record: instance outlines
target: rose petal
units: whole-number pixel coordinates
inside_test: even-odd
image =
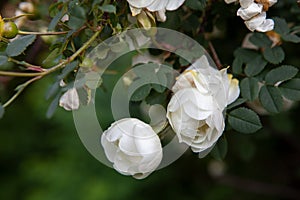
[[[151,5],[147,6],[147,9],[152,12],[162,10],[164,10],[168,2],[168,0],[155,0]]]
[[[170,10],[170,11],[178,9],[184,2],[186,0],[169,0],[167,5],[166,6],[166,10]]]
[[[132,6],[138,8],[144,8],[150,5],[155,1],[157,0],[127,0],[128,3]]]
[[[240,0],[240,4],[242,8],[246,8],[251,5],[254,1],[255,0]]]
[[[265,32],[270,31],[274,29],[274,21],[271,19],[266,19],[261,25],[256,28],[257,31],[261,32]]]
[[[256,15],[262,12],[263,6],[262,4],[253,3],[251,4],[246,8],[242,8],[242,7],[238,9],[237,14],[237,16],[239,16],[244,20],[248,20],[255,16]]]
[[[245,21],[245,23],[247,27],[250,31],[253,31],[262,25],[266,18],[266,12],[263,12],[258,15],[249,20]]]

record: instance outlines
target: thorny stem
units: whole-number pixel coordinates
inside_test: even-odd
[[[102,30],[102,28],[101,28],[96,32],[95,32],[93,36],[79,49],[70,57],[69,58],[64,60],[58,64],[48,69],[45,69],[45,71],[36,73],[30,73],[14,72],[0,71],[0,75],[6,76],[25,77],[34,77],[23,84],[21,88],[4,104],[3,103],[3,107],[6,107],[10,105],[22,92],[26,87],[35,81],[63,67],[67,64],[71,62],[84,51],[89,47],[92,42],[96,39],[101,32]]]

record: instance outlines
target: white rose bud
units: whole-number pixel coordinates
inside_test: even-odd
[[[126,118],[115,122],[105,131],[103,133],[101,139],[101,143],[104,149],[106,155],[109,161],[113,163],[113,167],[122,174],[127,175],[132,175],[134,178],[141,179],[146,177],[156,169],[160,163],[162,159],[162,148],[160,140],[157,134],[153,130],[151,126],[137,119],[131,118]]]
[[[59,106],[63,107],[65,110],[69,111],[73,110],[77,110],[79,107],[79,97],[76,88],[72,88],[68,90],[61,96],[61,97],[59,101]]]
[[[240,92],[237,79],[233,79],[232,75],[228,75],[226,69],[219,71],[211,66],[210,66],[206,57],[203,56],[192,65],[195,69],[188,70],[179,76],[175,84],[172,89],[175,93],[172,97],[167,108],[167,117],[171,126],[177,135],[180,142],[183,142],[191,146],[192,151],[197,152],[201,158],[208,153],[209,153],[218,139],[222,134],[225,127],[223,112],[227,105],[236,100]]]

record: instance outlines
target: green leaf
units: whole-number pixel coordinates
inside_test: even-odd
[[[260,101],[263,106],[268,112],[273,113],[278,113],[282,110],[283,104],[283,99],[279,89],[275,87],[271,86],[263,86],[260,91],[259,96]]]
[[[79,63],[78,61],[74,61],[72,62],[67,64],[64,69],[63,69],[61,74],[57,76],[57,79],[64,79],[70,72],[74,71],[75,68],[76,70],[76,66],[77,68]]]
[[[68,26],[72,28],[73,29],[77,29],[83,26],[86,21],[86,12],[84,8],[80,6],[76,5],[75,5],[69,9],[70,15],[69,13],[70,18],[68,22]]]
[[[113,5],[106,5],[99,7],[101,11],[102,10],[103,12],[114,13],[115,15],[116,11],[116,7]]]
[[[240,82],[241,96],[251,101],[255,100],[258,96],[259,91],[259,87],[258,80],[255,78],[245,78]]]
[[[192,9],[201,11],[204,10],[205,6],[206,8],[206,0],[186,0],[185,3],[186,6]]]
[[[51,85],[46,93],[45,98],[47,100],[49,100],[51,98],[59,91],[60,87],[60,81],[56,81],[55,83]]]
[[[251,43],[252,43],[256,46],[261,47],[270,47],[272,45],[272,41],[270,40],[266,34],[262,33],[255,32],[249,39]]]
[[[49,32],[50,31],[54,31],[55,28],[60,20],[63,16],[64,12],[65,14],[64,10],[60,10],[52,19],[48,27]]]
[[[251,61],[247,63],[246,67],[245,68],[245,72],[247,76],[254,76],[258,74],[264,69],[267,64],[267,61],[260,55],[258,56]]]
[[[48,110],[47,111],[46,116],[47,118],[51,118],[55,112],[55,111],[57,108],[59,104],[60,95],[62,94],[58,93],[57,95],[53,100],[49,106]]]
[[[281,36],[284,41],[288,42],[299,43],[300,41],[300,37],[299,36],[292,34],[288,34],[290,35],[283,35]]]
[[[236,57],[233,62],[232,67],[233,73],[237,74],[241,74],[243,70],[242,68],[243,66],[243,60],[237,57]]]
[[[242,63],[247,63],[251,61],[254,57],[256,57],[260,54],[256,52],[256,51],[248,49],[243,48],[239,48],[234,51],[234,55],[237,59],[238,58],[244,62]]]
[[[228,104],[227,109],[231,109],[242,104],[246,102],[247,100],[242,98],[238,98],[238,99],[229,105]]]
[[[140,87],[136,90],[135,90],[130,99],[132,101],[140,101],[145,99],[149,94],[151,90],[151,85],[149,84],[145,84],[147,85],[144,85]],[[135,83],[134,81],[133,83]]]
[[[0,119],[3,117],[5,110],[1,103],[0,104]]]
[[[0,65],[5,65],[8,61],[8,57],[6,56],[0,55]]]
[[[218,139],[217,144],[216,144],[211,152],[211,155],[217,160],[223,160],[225,157],[227,153],[228,149],[228,144],[226,138],[223,136]]]
[[[275,84],[280,81],[285,81],[290,79],[297,75],[297,74],[299,70],[295,67],[288,65],[283,65],[274,69],[273,69],[266,74],[265,79],[266,83],[274,85]]]
[[[17,56],[24,52],[28,46],[32,44],[35,41],[36,37],[35,35],[28,35],[26,36],[20,37],[14,40],[10,43],[8,45],[6,51],[7,55],[11,57]]]
[[[279,88],[282,94],[288,99],[295,101],[300,101],[300,79],[298,78],[296,78],[289,81],[283,83],[279,85]]]
[[[243,108],[239,108],[230,112],[228,117],[228,121],[232,128],[239,132],[244,133],[253,133],[257,131],[262,128],[262,126],[258,115],[253,111],[249,109],[242,107]]]
[[[282,48],[278,46],[271,48],[269,47],[265,48],[264,52],[263,53],[264,58],[268,61],[273,64],[278,64],[284,60],[285,56],[285,54]]]
[[[289,26],[288,25],[286,21],[285,20],[285,19],[280,18],[276,17],[274,18],[273,19],[275,24],[274,29],[274,31],[281,35],[285,35],[290,32]]]

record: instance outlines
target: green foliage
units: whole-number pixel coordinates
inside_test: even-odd
[[[283,83],[279,85],[279,88],[282,94],[287,98],[291,100],[298,101],[300,100],[300,79],[298,78],[296,78],[289,81]]]
[[[269,86],[263,86],[260,91],[259,96],[260,101],[264,108],[271,113],[278,113],[282,110],[283,104],[283,99],[279,89],[277,87]]]
[[[228,115],[228,121],[232,128],[239,132],[248,134],[249,133],[253,133],[257,131],[262,128],[262,125],[258,116],[255,112],[249,109],[242,107],[231,111]]]
[[[241,81],[240,85],[241,93],[242,97],[243,97],[248,100],[251,101],[255,100],[258,96],[259,90],[259,83],[257,79],[255,78],[245,78]]]
[[[265,80],[267,84],[269,84],[273,85],[281,81],[284,81],[289,80],[298,74],[298,69],[292,66],[286,65],[284,65],[277,68],[273,69],[266,74]]]
[[[263,33],[259,33],[255,32],[249,39],[251,43],[252,43],[256,46],[264,48],[265,47],[270,47],[272,45],[272,41],[268,38],[268,36]]]
[[[263,58],[261,55],[256,56],[258,57],[252,58],[254,59],[248,62],[247,63],[245,68],[245,72],[247,76],[253,76],[257,75],[261,72],[263,71],[266,66],[268,62],[264,59]]]
[[[13,57],[17,56],[23,53],[28,47],[30,45],[35,41],[36,37],[35,35],[28,35],[16,39],[7,45],[6,52],[8,56]]]
[[[281,63],[284,59],[285,58],[285,54],[282,48],[278,46],[272,48],[270,47],[266,47],[263,53],[264,58],[268,61],[273,64],[277,64]]]

